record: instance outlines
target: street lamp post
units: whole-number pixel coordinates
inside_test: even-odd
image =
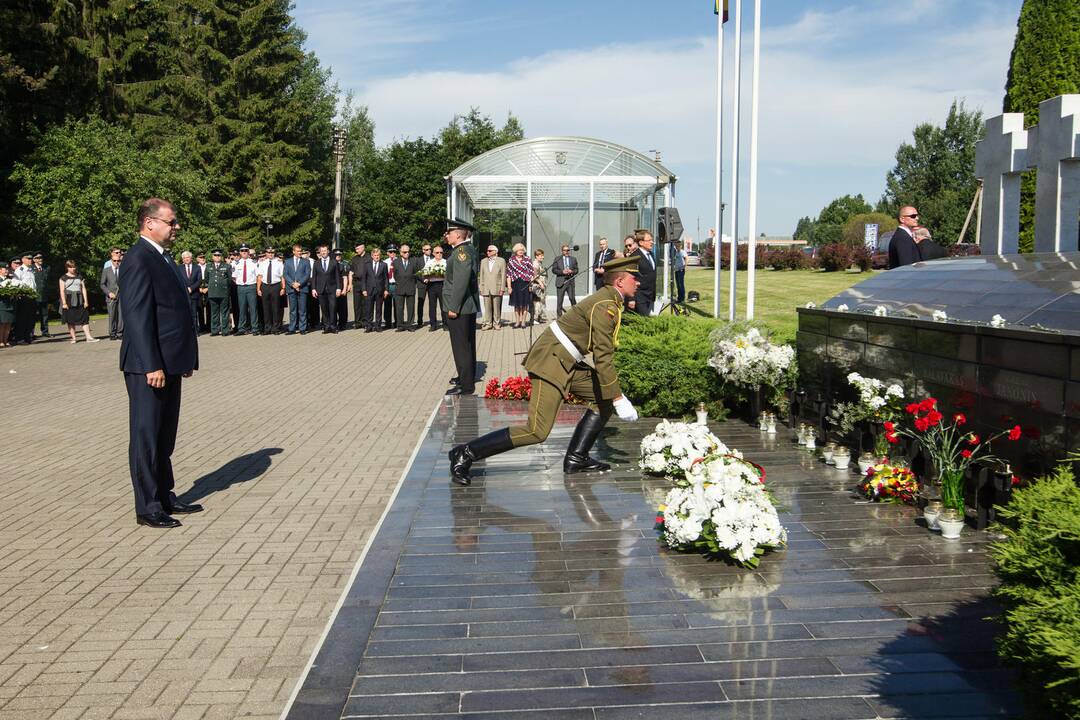
[[[270,232],[273,228],[273,224],[271,222],[269,218],[264,218],[263,221],[265,232],[266,247],[270,247],[269,235],[270,237]]]
[[[334,145],[333,150],[336,168],[333,243],[334,248],[340,247],[340,230],[342,210],[342,175],[343,163],[346,152],[347,129],[338,127],[334,129],[333,138]]]

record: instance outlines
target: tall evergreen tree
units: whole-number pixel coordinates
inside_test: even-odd
[[[1076,0],[1025,0],[1020,13],[1016,37],[1011,56],[1003,108],[1004,112],[1021,112],[1025,114],[1025,125],[1032,126],[1038,123],[1038,103],[1058,95],[1080,92],[1080,2]],[[1020,229],[1020,250],[1029,253],[1034,248],[1034,214],[1035,170],[1023,174],[1021,186]]]

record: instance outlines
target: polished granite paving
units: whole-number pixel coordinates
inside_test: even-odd
[[[1006,717],[1020,714],[1010,670],[998,666],[993,650],[993,627],[985,618],[997,610],[986,594],[994,582],[987,563],[986,535],[966,528],[961,540],[947,541],[923,528],[911,508],[863,503],[850,493],[857,475],[826,466],[791,441],[789,431],[770,438],[737,420],[712,425],[723,441],[764,466],[790,536],[787,550],[766,555],[756,572],[661,548],[653,528],[656,506],[664,493],[663,481],[643,478],[636,466],[637,446],[654,422],[612,423],[594,451],[614,464],[613,471],[598,476],[564,476],[560,459],[581,409],[565,408],[548,442],[478,463],[471,488],[448,483],[446,452],[454,444],[525,418],[525,403],[445,399],[289,714],[289,718],[448,717],[612,720],[645,717],[765,719]]]

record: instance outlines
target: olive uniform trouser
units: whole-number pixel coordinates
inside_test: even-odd
[[[535,375],[530,372],[531,390],[527,425],[510,427],[509,431],[512,444],[515,448],[543,442],[549,435],[564,400],[564,392],[557,386]],[[576,397],[588,402],[590,409],[597,411],[605,423],[613,413],[613,401],[609,399],[600,399],[598,376],[593,368],[583,363],[578,363],[573,369],[568,390]]]

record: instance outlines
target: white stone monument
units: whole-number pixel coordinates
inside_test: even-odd
[[[986,138],[976,146],[976,175],[984,181],[983,209],[980,228],[982,252],[986,254],[1016,253],[1018,249],[1020,185],[1020,172],[1026,168],[1036,168],[1035,252],[1080,251],[1080,94],[1058,96],[1040,103],[1038,125],[1024,131],[1022,114],[1012,113],[996,116],[986,121]]]
[[[1026,168],[1026,154],[1028,135],[1023,122],[1023,113],[1008,113],[987,119],[985,138],[976,144],[976,176],[983,179],[983,203],[980,232],[981,249],[984,254],[1018,253],[1020,189],[1021,174]]]

